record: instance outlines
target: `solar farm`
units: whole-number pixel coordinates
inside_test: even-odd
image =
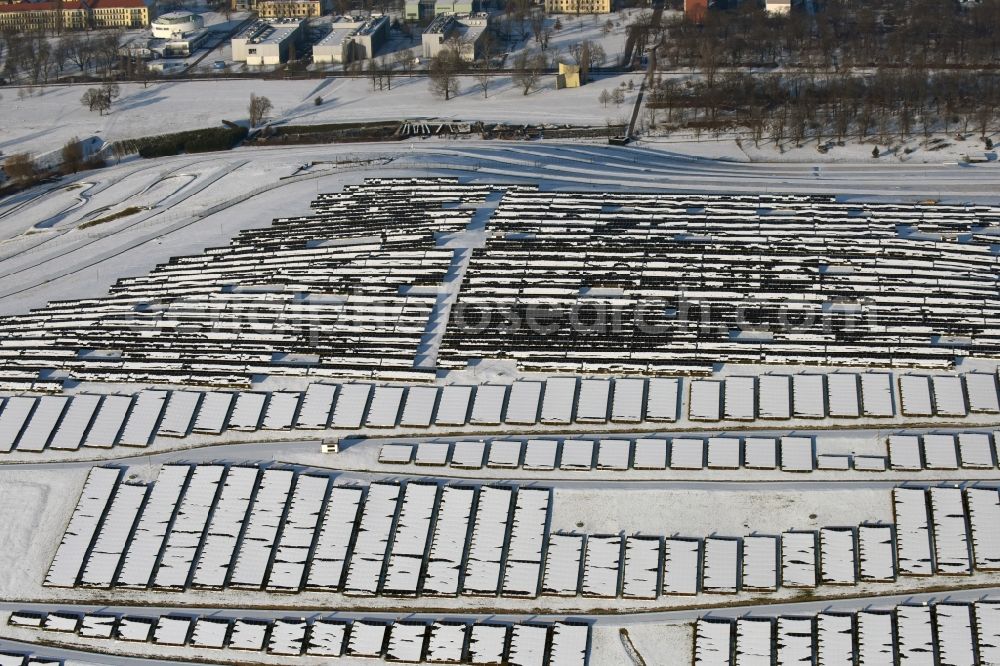
[[[244,217],[219,223],[224,243],[146,239],[122,251],[149,254],[118,269],[98,258],[106,274],[90,293],[56,275],[24,290],[71,295],[39,302],[0,292],[0,664],[468,664],[504,666],[1000,666],[1000,382],[999,204],[978,196],[918,197],[917,182],[898,194],[873,194],[845,169],[826,181],[789,169],[772,176],[746,168],[745,178],[693,184],[703,167],[677,159],[675,182],[664,158],[628,163],[622,154],[563,147],[565,160],[548,162],[545,149],[484,150],[475,163],[461,149],[395,155],[351,172],[290,177],[296,195],[239,209]],[[137,228],[75,230],[27,249],[50,263],[95,244],[103,254],[141,231]],[[0,276],[38,277],[0,242]],[[652,169],[632,187],[613,179]]]

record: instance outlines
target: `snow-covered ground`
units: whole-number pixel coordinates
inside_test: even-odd
[[[314,124],[428,117],[490,122],[571,124],[601,126],[631,115],[631,104],[604,107],[598,100],[602,88],[611,88],[631,79],[638,85],[641,75],[622,75],[604,78],[577,89],[555,90],[555,75],[544,76],[539,89],[527,95],[511,83],[510,77],[498,76],[490,84],[487,98],[472,77],[461,77],[461,94],[446,102],[430,93],[427,77],[393,77],[392,90],[372,92],[370,79],[364,77],[295,81],[238,80],[180,81],[121,85],[121,96],[104,117],[90,112],[79,102],[86,86],[59,86],[40,88],[36,94],[22,99],[8,93],[0,102],[0,151],[7,155],[18,152],[41,153],[57,149],[72,138],[96,135],[107,141],[192,129],[221,126],[222,120],[247,121],[250,93],[268,97],[275,107],[270,115],[272,121],[289,124]],[[322,97],[325,103],[316,107],[314,98]]]

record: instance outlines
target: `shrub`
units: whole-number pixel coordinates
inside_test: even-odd
[[[174,155],[184,152],[192,153],[229,150],[234,147],[247,136],[248,131],[245,127],[233,128],[226,127],[197,130],[147,137],[135,140],[133,144],[141,157],[150,158]]]

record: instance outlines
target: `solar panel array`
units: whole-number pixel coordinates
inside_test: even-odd
[[[18,396],[0,400],[0,452],[38,452],[46,449],[72,451],[82,447],[147,446],[157,437],[182,438],[192,434],[220,435],[227,431],[238,432],[378,428],[424,428],[432,426],[568,424],[574,422],[597,422],[596,416],[582,417],[580,399],[593,411],[599,407],[585,395],[587,386],[596,382],[608,385],[601,420],[619,423],[673,421],[677,419],[680,378],[623,379],[612,380],[554,378],[544,382],[520,381],[509,385],[455,386],[392,386],[357,383],[338,384],[314,383],[305,391],[174,391],[144,390],[135,395]],[[628,387],[611,396],[611,385]]]
[[[551,490],[542,488],[448,485],[427,482],[373,483],[366,487],[333,485],[328,476],[281,469],[214,465],[164,465],[154,486],[121,482],[120,469],[93,467],[46,576],[45,585],[144,588],[165,590],[238,588],[285,592],[308,590],[337,591],[356,596],[493,595],[534,598],[540,594],[654,598],[664,595],[709,593],[732,594],[748,589],[767,591],[895,580],[899,576],[963,575],[1000,569],[1000,541],[994,528],[1000,518],[1000,491],[985,487],[897,487],[892,491],[895,523],[828,527],[815,531],[789,531],[778,535],[714,536],[598,535],[550,533]]]
[[[538,594],[551,505],[551,490],[535,488],[451,486],[432,483],[373,483],[365,487],[335,485],[328,474],[297,473],[290,469],[241,466],[172,464],[162,466],[157,481],[150,486],[122,481],[119,468],[93,467],[44,582],[50,586],[173,590],[238,588],[285,592],[304,590],[340,591],[351,596],[497,594],[532,597]]]
[[[247,386],[254,374],[400,378],[426,378],[426,372],[414,368],[414,358],[438,295],[420,288],[441,284],[451,264],[453,250],[438,246],[436,234],[463,231],[493,188],[485,185],[460,185],[453,178],[368,180],[363,185],[346,185],[341,193],[318,195],[308,216],[276,219],[269,227],[243,231],[229,244],[197,255],[174,258],[144,276],[120,279],[103,298],[54,302],[29,314],[0,318],[0,372],[2,389],[18,389],[39,385],[38,377],[56,368],[79,380],[180,383]]]
[[[843,202],[829,196],[648,194],[629,192],[540,192],[535,185],[510,186],[490,222],[491,235],[484,247],[475,249],[457,302],[465,317],[449,324],[438,362],[447,367],[464,367],[469,358],[511,357],[528,370],[584,372],[710,371],[715,363],[879,365],[949,368],[956,357],[998,354],[998,293],[995,277],[999,259],[993,252],[994,237],[980,230],[1000,223],[1000,209],[989,206],[944,206]],[[470,322],[514,320],[545,325],[500,326],[488,336]]]
[[[128,642],[151,642],[157,645],[259,652],[282,656],[384,658],[390,661],[413,663],[443,663],[510,664],[514,666],[587,666],[590,646],[590,626],[582,623],[558,622],[547,624],[512,624],[468,622],[457,619],[429,623],[420,621],[346,620],[333,617],[289,618],[270,620],[188,615],[128,616],[106,613],[50,613],[14,612],[9,617],[10,625],[66,634],[71,633],[90,640],[111,639]]]
[[[304,391],[246,391],[144,390],[132,395],[16,396],[0,400],[0,453],[124,446],[146,447],[157,437],[181,438],[193,434],[220,435],[227,431],[241,432],[334,429],[428,428],[433,427],[656,423],[677,421],[683,379],[666,377],[614,379],[555,377],[544,380],[517,381],[509,385],[390,386],[361,383],[313,383]],[[895,414],[891,373],[848,374],[834,373],[689,380],[689,416],[692,421],[714,422],[839,417],[891,417]],[[961,375],[899,375],[905,416],[956,417],[999,412],[995,377],[980,372]],[[922,402],[916,400],[913,386],[923,386],[927,392]]]
[[[696,622],[694,644],[694,663],[698,666],[733,666],[737,664],[775,664],[779,666],[808,663],[826,666],[892,666],[896,664],[920,664],[948,666],[973,666],[1000,663],[1000,602],[984,600],[971,603],[944,603],[899,605],[890,610],[867,610],[856,612],[826,612],[813,615],[770,617],[756,615],[735,619],[705,617]]]

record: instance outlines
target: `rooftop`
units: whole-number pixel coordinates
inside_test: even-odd
[[[299,28],[303,22],[298,19],[287,18],[270,21],[256,21],[233,39],[242,39],[254,44],[280,43],[285,40]]]

